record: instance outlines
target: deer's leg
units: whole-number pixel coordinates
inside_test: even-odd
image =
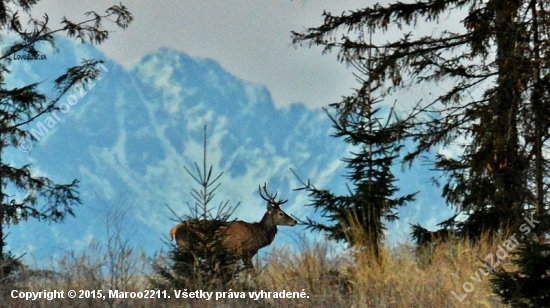
[[[253,265],[252,261],[253,255],[251,254],[244,254],[242,258],[242,260],[246,269],[253,269]]]
[[[256,280],[256,276],[257,274],[253,266],[253,264],[252,260],[255,253],[250,253],[243,255],[242,259],[245,267],[244,274],[245,272],[245,282],[246,284],[256,288],[258,287],[258,283]]]

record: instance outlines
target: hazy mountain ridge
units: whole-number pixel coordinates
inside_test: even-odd
[[[212,59],[196,59],[177,51],[163,49],[145,57],[129,71],[110,61],[104,62],[107,69],[88,91],[40,141],[34,143],[30,153],[12,152],[17,161],[33,161],[38,169],[60,182],[66,182],[74,178],[80,179],[83,206],[75,210],[77,218],[70,218],[63,225],[23,224],[10,228],[13,232],[8,241],[12,250],[19,252],[40,250],[39,254],[49,255],[54,247],[85,246],[90,238],[102,239],[105,219],[102,213],[105,204],[116,204],[122,197],[130,208],[129,223],[137,226],[138,246],[149,252],[165,247],[160,240],[167,235],[173,215],[164,207],[165,203],[182,215],[190,201],[189,190],[196,185],[184,171],[183,166],[192,167],[193,162],[202,162],[203,125],[208,125],[208,165],[212,164],[217,172],[224,171],[217,202],[229,199],[234,203],[241,201],[242,205],[234,215],[240,219],[258,220],[265,211],[265,204],[257,195],[258,184],[268,181],[268,188],[279,191],[279,196],[290,200],[286,208],[289,213],[303,217],[310,211],[303,206],[308,201],[305,194],[291,191],[299,185],[288,169],[293,168],[319,185],[331,185],[341,180],[341,157],[346,153],[346,145],[329,136],[330,122],[322,110],[310,110],[297,103],[277,110],[266,87],[247,82],[230,74]],[[16,76],[24,85],[30,72],[37,76],[78,64],[78,55],[87,55],[101,59],[101,54],[92,47],[62,40],[57,46],[61,53],[49,55],[46,62],[15,63],[11,77]],[[45,243],[31,236],[35,231],[52,240]],[[289,238],[284,235],[279,237],[279,242],[288,242]],[[47,78],[57,78],[48,73]]]

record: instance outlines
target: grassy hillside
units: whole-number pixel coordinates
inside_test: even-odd
[[[198,286],[196,290],[175,290],[169,287],[147,293],[156,297],[172,297],[157,299],[121,298],[117,299],[109,298],[113,291],[141,292],[145,296],[145,290],[155,290],[150,280],[160,281],[152,269],[153,263],[160,264],[167,261],[164,254],[160,254],[152,260],[133,248],[114,232],[105,247],[92,242],[86,252],[70,253],[50,265],[52,270],[36,270],[28,267],[17,274],[13,283],[6,281],[2,287],[3,296],[2,307],[225,307],[504,307],[492,293],[489,279],[479,269],[486,270],[481,260],[489,260],[488,256],[497,252],[500,241],[485,240],[475,246],[459,242],[444,243],[433,249],[428,249],[419,256],[410,245],[402,244],[395,248],[383,250],[383,261],[379,265],[350,250],[337,252],[331,251],[327,242],[302,243],[300,251],[294,252],[284,248],[271,248],[271,252],[263,260],[256,260],[257,276],[241,274],[237,281],[221,289],[210,289],[206,286]],[[46,299],[26,300],[12,297],[12,295],[25,296],[25,292],[39,292],[42,297],[49,296],[43,291],[64,290],[64,299]],[[186,292],[194,292],[202,289],[202,296],[211,296],[211,300],[175,298],[178,293],[181,297]],[[84,298],[68,299],[68,290],[74,290]],[[503,258],[500,264],[509,267],[509,258]],[[116,293],[130,297],[139,293]],[[282,298],[291,295],[305,298]],[[466,293],[463,286],[470,292]]]

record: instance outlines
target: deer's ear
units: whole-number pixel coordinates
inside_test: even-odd
[[[267,209],[268,211],[272,211],[274,208],[274,207],[269,201],[267,204]]]

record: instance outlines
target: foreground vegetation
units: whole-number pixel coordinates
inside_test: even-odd
[[[382,261],[379,265],[349,250],[336,251],[330,248],[326,242],[302,243],[298,252],[285,248],[275,248],[263,258],[258,261],[258,277],[241,274],[239,278],[222,288],[214,289],[198,286],[197,291],[213,292],[211,300],[175,298],[175,291],[185,291],[192,292],[197,290],[176,290],[167,285],[159,288],[159,278],[153,270],[153,264],[168,262],[164,254],[150,259],[113,238],[105,247],[92,242],[88,251],[79,254],[70,253],[50,265],[56,270],[38,270],[27,268],[19,272],[12,282],[5,282],[2,286],[2,307],[155,307],[265,307],[505,307],[492,292],[489,278],[480,274],[478,269],[484,266],[482,262],[491,253],[495,254],[503,240],[490,241],[486,239],[474,246],[460,242],[449,242],[418,254],[415,248],[406,244],[401,244],[394,248],[381,250]],[[68,290],[101,290],[106,299],[79,298],[73,299],[38,299],[34,301],[12,298],[12,290],[26,292],[64,290],[66,298]],[[167,294],[171,299],[109,299],[109,290],[136,292],[147,290],[161,290],[155,296]],[[291,299],[269,298],[249,299],[249,292],[261,292],[304,291],[308,298]],[[510,257],[506,257],[499,263],[511,270]],[[215,300],[216,292],[240,292],[236,293],[225,293],[225,299]],[[467,294],[462,288],[467,281],[466,288],[473,286],[473,290]],[[237,295],[247,298],[228,298]],[[462,301],[457,298],[465,296]]]

